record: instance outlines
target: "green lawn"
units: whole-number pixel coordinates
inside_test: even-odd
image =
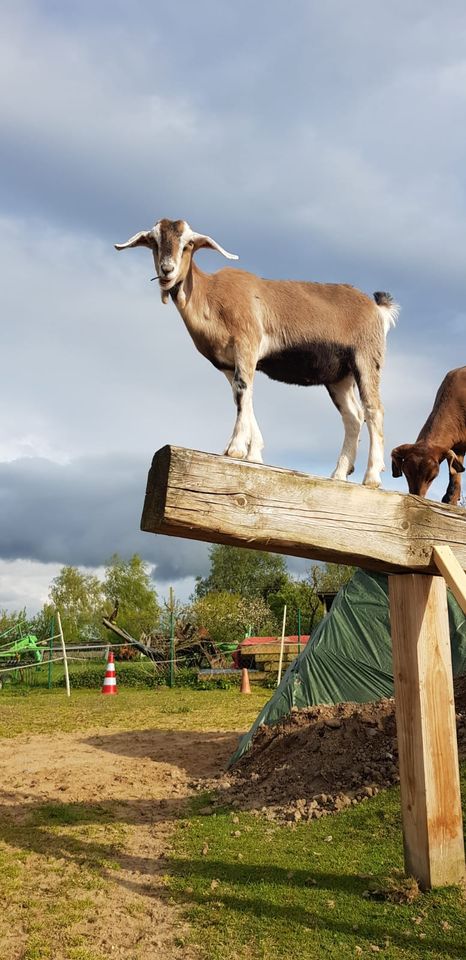
[[[263,705],[270,697],[270,691],[254,687],[250,696],[240,696],[238,689],[206,691],[182,687],[171,690],[166,687],[147,689],[121,687],[116,697],[103,697],[98,689],[81,689],[72,691],[69,701],[64,690],[20,690],[14,693],[0,690],[0,737],[13,737],[28,733],[47,734],[59,731],[70,732],[101,727],[124,730],[148,728],[179,730],[224,731],[246,730],[252,723]]]
[[[380,953],[387,960],[459,960],[466,957],[466,906],[462,892],[454,888],[419,895],[409,902],[413,887],[402,878],[403,858],[398,790],[393,789],[339,815],[289,827],[246,814],[226,810],[204,816],[199,812],[208,802],[206,795],[180,804],[180,819],[175,821],[171,853],[165,865],[167,894],[189,919],[191,947],[205,960],[337,960]],[[66,960],[103,960],[104,953],[92,951],[92,920],[97,900],[103,909],[118,889],[118,864],[140,828],[126,820],[122,810],[108,801],[104,806],[59,803],[43,804],[38,803],[22,823],[20,844],[16,827],[7,820],[1,824],[0,890],[3,894],[3,920],[10,915],[12,925],[28,904],[28,947],[21,960],[55,960],[53,943],[69,943]],[[0,692],[0,735],[6,737],[62,731],[170,729],[178,732],[246,730],[270,693],[256,688],[250,697],[240,696],[237,690],[215,691],[158,688],[151,691],[125,688],[115,698],[105,698],[96,690],[78,690],[68,702],[64,690],[38,691],[22,695]],[[113,904],[119,923],[124,923],[126,910],[139,908],[127,901]],[[141,960],[153,960],[141,941]],[[466,769],[463,765],[462,784],[466,800]],[[150,911],[149,895],[141,908]]]
[[[184,908],[192,925],[192,938],[206,960],[316,960],[341,960],[380,953],[387,960],[463,960],[466,956],[466,917],[464,893],[452,888],[419,895],[409,903],[414,884],[404,881],[399,791],[394,788],[346,812],[291,828],[234,811],[205,816],[193,814],[177,832],[171,862],[173,895]],[[463,768],[463,794],[466,800],[466,764]]]

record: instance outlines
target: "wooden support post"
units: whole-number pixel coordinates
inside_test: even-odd
[[[320,560],[357,565],[389,574],[395,688],[406,870],[425,888],[463,881],[465,870],[450,644],[445,582],[438,572],[443,572],[461,604],[465,599],[466,539],[466,511],[413,496],[368,489],[356,484],[325,480],[298,473],[175,447],[165,447],[155,455],[149,474],[141,525],[148,532],[253,548]]]
[[[433,552],[434,561],[462,610],[466,615],[466,575],[451,549],[448,545],[434,547]]]
[[[389,588],[402,811],[406,872],[415,876],[423,890],[435,886],[460,883],[465,877],[465,867],[455,714],[446,588],[443,578],[412,574],[389,576]]]

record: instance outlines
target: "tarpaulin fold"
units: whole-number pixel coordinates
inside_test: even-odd
[[[261,724],[273,725],[291,713],[292,708],[300,709],[314,705],[344,702],[367,702],[393,696],[394,690],[388,592],[388,579],[385,575],[358,570],[337,595],[330,611],[321,622],[306,646],[286,672],[278,688],[260,713],[250,730],[242,738],[229,764],[235,763],[250,747],[253,735]],[[453,670],[454,676],[466,675],[466,618],[450,591],[448,591],[448,606]]]

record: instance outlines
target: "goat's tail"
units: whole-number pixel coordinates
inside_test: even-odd
[[[391,326],[395,326],[400,311],[400,307],[394,300],[390,293],[377,291],[373,294],[379,316],[382,320],[384,327],[385,336],[387,336]]]

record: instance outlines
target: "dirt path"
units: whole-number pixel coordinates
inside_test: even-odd
[[[72,936],[81,937],[96,955],[149,960],[163,956],[169,960],[194,956],[183,942],[187,928],[166,895],[164,858],[175,818],[181,814],[199,779],[212,780],[221,770],[237,743],[237,734],[173,732],[146,730],[112,733],[104,730],[87,735],[32,736],[0,741],[0,818],[6,829],[2,839],[11,848],[12,842],[27,865],[28,875],[35,877],[45,899],[51,894],[47,873],[53,872],[55,887],[57,867],[65,886],[68,878],[74,895],[80,868],[95,860],[106,883],[92,893],[95,909],[75,922]],[[24,921],[2,930],[3,960],[21,960],[30,934],[30,924]],[[50,819],[36,823],[42,804],[50,804]],[[53,960],[68,960],[66,949],[56,945]],[[55,815],[58,819],[52,835],[46,833]],[[110,870],[105,865],[109,858],[114,861]],[[108,897],[108,880],[112,889]]]

